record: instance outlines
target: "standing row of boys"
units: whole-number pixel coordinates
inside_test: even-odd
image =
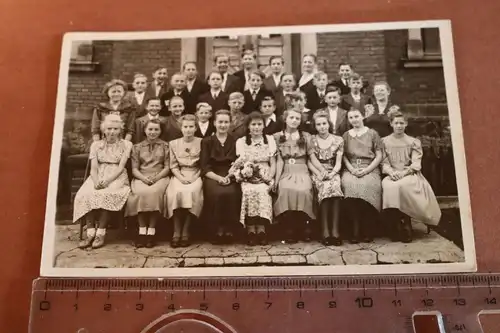
[[[110,212],[125,209],[125,216],[137,216],[139,224],[136,246],[153,247],[155,243],[156,225],[163,215],[174,223],[171,247],[191,245],[190,229],[192,220],[203,214],[205,222],[210,224],[214,243],[220,244],[232,242],[238,222],[247,229],[247,244],[268,244],[267,225],[278,222],[284,226],[286,242],[310,238],[309,222],[319,221],[321,228],[321,241],[326,245],[340,246],[339,215],[341,198],[347,212],[351,228],[349,238],[352,243],[372,241],[373,212],[384,212],[393,225],[391,235],[395,241],[411,242],[411,217],[433,227],[439,223],[441,212],[433,191],[421,173],[422,148],[419,140],[405,134],[407,119],[397,106],[390,103],[390,88],[386,82],[373,83],[373,98],[364,94],[366,85],[347,63],[339,66],[340,80],[329,82],[326,73],[316,71],[316,56],[304,55],[302,65],[302,75],[298,81],[293,74],[283,73],[284,62],[281,57],[270,58],[271,75],[266,77],[255,68],[255,53],[246,50],[242,56],[243,69],[233,74],[227,74],[229,59],[224,55],[215,56],[216,71],[210,72],[205,83],[197,77],[196,64],[192,62],[183,65],[184,72],[172,76],[170,90],[165,88],[166,68],[158,68],[153,75],[154,81],[148,85],[145,75],[137,74],[133,82],[134,92],[127,93],[127,84],[120,80],[111,80],[104,89],[108,102],[99,104],[95,109],[92,121],[93,143],[90,150],[91,173],[75,197],[73,221],[87,218],[87,238],[80,243],[81,248],[98,248],[104,245]],[[130,183],[126,170],[126,163],[131,157],[133,178]]]

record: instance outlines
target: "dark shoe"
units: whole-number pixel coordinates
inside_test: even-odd
[[[171,247],[174,248],[178,248],[179,246],[179,239],[178,237],[174,237],[173,239],[172,237],[171,243]]]
[[[153,235],[147,235],[146,238],[146,243],[145,247],[148,248],[153,248],[156,244],[155,240],[155,236]]]
[[[341,246],[343,243],[341,238],[339,237],[333,237],[333,236],[329,238],[329,241],[330,245],[337,246]]]
[[[306,226],[306,227],[304,231],[304,241],[306,242],[310,242],[312,239],[312,232],[309,226]]]
[[[402,222],[401,235],[401,242],[406,243],[411,243],[413,239],[412,238],[412,229],[411,220],[409,217],[405,217]]]
[[[331,244],[331,237],[329,236],[325,237],[324,236],[321,240],[321,243],[326,246],[332,245]]]
[[[257,244],[257,237],[255,233],[252,232],[247,234],[247,243],[249,246],[253,246]]]
[[[134,243],[134,244],[136,248],[140,248],[145,247],[146,241],[146,235],[137,235],[137,237]]]
[[[352,244],[356,244],[360,243],[360,241],[358,238],[354,237],[353,237],[348,241]]]
[[[224,236],[222,235],[216,235],[212,241],[212,244],[215,245],[220,245],[224,244]]]
[[[191,242],[188,237],[182,237],[179,243],[179,246],[182,247],[189,247],[191,244]]]
[[[258,240],[258,244],[261,245],[268,245],[267,236],[265,232],[260,232],[257,236]]]

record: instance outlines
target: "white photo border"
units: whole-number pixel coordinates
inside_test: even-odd
[[[217,29],[176,30],[140,32],[74,32],[65,34],[63,39],[59,73],[57,100],[52,143],[41,260],[40,275],[46,277],[192,277],[266,276],[349,275],[371,274],[378,275],[429,273],[456,273],[475,272],[477,268],[476,255],[463,134],[453,43],[450,20],[432,20],[428,21],[409,21],[347,24],[267,27],[256,27]],[[57,207],[56,203],[60,157],[62,145],[70,60],[71,46],[74,41],[89,40],[145,40],[199,37],[210,37],[224,35],[241,35],[279,33],[309,33],[396,30],[413,28],[439,28],[446,96],[448,108],[460,211],[461,227],[465,261],[455,263],[423,264],[357,265],[307,266],[228,267],[176,268],[62,268],[54,267],[55,257],[56,227],[55,220]]]

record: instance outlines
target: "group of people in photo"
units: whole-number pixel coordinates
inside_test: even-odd
[[[135,247],[154,247],[157,243],[157,225],[171,222],[173,229],[170,247],[185,247],[191,245],[193,221],[208,225],[206,239],[215,244],[227,244],[239,241],[235,236],[239,228],[245,230],[245,242],[249,245],[268,245],[270,224],[278,224],[282,241],[290,243],[314,240],[313,228],[317,225],[319,241],[328,246],[341,246],[346,240],[352,243],[372,242],[381,219],[388,227],[386,235],[394,241],[412,242],[412,219],[434,227],[440,222],[441,212],[435,194],[421,172],[422,146],[418,139],[404,133],[409,119],[400,107],[391,103],[388,82],[367,83],[348,63],[340,63],[338,80],[330,80],[327,73],[317,70],[315,54],[303,55],[301,77],[284,71],[284,59],[278,56],[270,58],[268,76],[258,69],[255,52],[246,49],[242,54],[242,69],[234,73],[229,72],[229,56],[221,54],[214,57],[214,69],[203,79],[198,76],[196,62],[188,62],[168,80],[167,68],[157,67],[150,82],[146,74],[136,74],[131,85],[115,78],[104,86],[105,101],[95,107],[92,120],[92,142],[89,155],[90,173],[74,198],[73,222],[86,220],[86,236],[79,244],[80,248],[100,248],[105,244],[106,230],[113,212],[122,211],[126,217],[137,217],[138,224]]]

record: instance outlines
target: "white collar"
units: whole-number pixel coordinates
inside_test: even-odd
[[[260,88],[259,88],[255,90],[251,89],[250,90],[251,95],[253,95],[253,93],[254,91],[257,96],[258,92],[259,94]]]
[[[153,116],[148,113],[149,114],[147,114],[149,119],[151,120],[156,119],[158,120],[159,118],[159,114],[158,114],[155,116]]]
[[[204,123],[198,122],[198,125],[200,129],[203,129],[203,132],[206,132],[206,128],[207,129],[209,125],[209,121],[208,121]]]
[[[348,131],[351,137],[359,137],[363,135],[368,132],[369,128],[365,126],[362,130],[358,132],[353,128]]]
[[[331,107],[327,107],[328,111],[331,112],[338,112],[339,108],[337,105],[333,110]]]
[[[276,116],[274,113],[270,115],[266,120],[266,126],[268,126],[270,124],[271,120],[275,122],[276,122]]]
[[[218,96],[222,90],[221,89],[216,91],[211,89],[210,92],[213,97],[214,94]]]
[[[316,89],[319,96],[321,94],[326,95],[326,90],[327,89],[323,90]]]
[[[301,111],[304,113],[310,112],[311,110],[307,108],[305,108]]]
[[[298,140],[300,138],[300,134],[298,129],[297,131],[296,131],[292,133],[290,133],[286,131],[284,131],[285,135],[286,140],[287,139]]]
[[[144,96],[145,92],[145,91],[138,93],[140,92],[135,91],[135,95],[138,96]]]

